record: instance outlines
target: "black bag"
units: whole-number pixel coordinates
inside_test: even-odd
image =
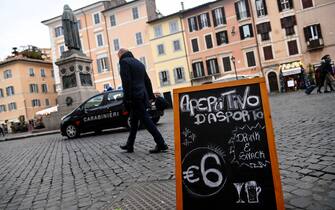
[[[157,96],[155,101],[155,105],[157,109],[158,110],[163,111],[168,107],[168,103],[163,97],[159,96]]]
[[[311,93],[316,87],[316,85],[311,85],[307,87],[305,91],[305,93],[309,95],[310,93],[311,95]]]

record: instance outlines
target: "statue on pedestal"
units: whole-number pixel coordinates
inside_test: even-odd
[[[62,24],[64,32],[65,45],[67,46],[69,50],[72,50],[73,49],[81,51],[81,45],[80,41],[78,25],[77,20],[73,13],[72,9],[67,5],[66,6],[65,4],[64,9],[62,16]]]

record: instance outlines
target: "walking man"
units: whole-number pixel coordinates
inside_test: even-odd
[[[3,137],[5,137],[5,134],[3,126],[0,124],[0,132]]]
[[[146,110],[150,105],[149,100],[154,100],[155,98],[152,88],[151,82],[146,72],[145,67],[140,61],[134,58],[133,54],[129,50],[121,48],[118,53],[120,68],[120,73],[124,94],[124,103],[126,108],[130,113],[130,131],[128,139],[126,144],[119,147],[123,150],[125,150],[130,153],[133,152],[136,135],[138,128],[139,121],[142,122],[153,137],[156,144],[155,148],[148,151],[151,153],[158,153],[167,150],[168,148],[161,134],[156,127],[150,118]]]

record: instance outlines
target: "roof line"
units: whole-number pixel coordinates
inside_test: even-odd
[[[141,0],[133,0],[119,5],[117,5],[113,7],[108,8],[100,12],[102,12],[103,13],[111,10],[114,9],[125,6],[126,5],[139,1]]]
[[[52,62],[50,61],[41,60],[37,59],[25,58],[12,58],[8,59],[4,61],[0,62],[0,66],[1,66],[14,62],[18,62],[22,61],[31,62],[35,63],[48,64],[52,65]]]

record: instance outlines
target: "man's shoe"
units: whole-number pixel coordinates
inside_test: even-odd
[[[325,89],[324,93],[330,93],[330,91],[326,90]]]
[[[169,147],[165,144],[162,146],[160,146],[156,145],[154,149],[150,150],[149,149],[149,153],[158,153],[166,151],[168,148]]]
[[[134,152],[134,148],[132,147],[127,146],[129,145],[121,145],[120,147],[121,149],[126,151],[128,153],[133,153]]]

